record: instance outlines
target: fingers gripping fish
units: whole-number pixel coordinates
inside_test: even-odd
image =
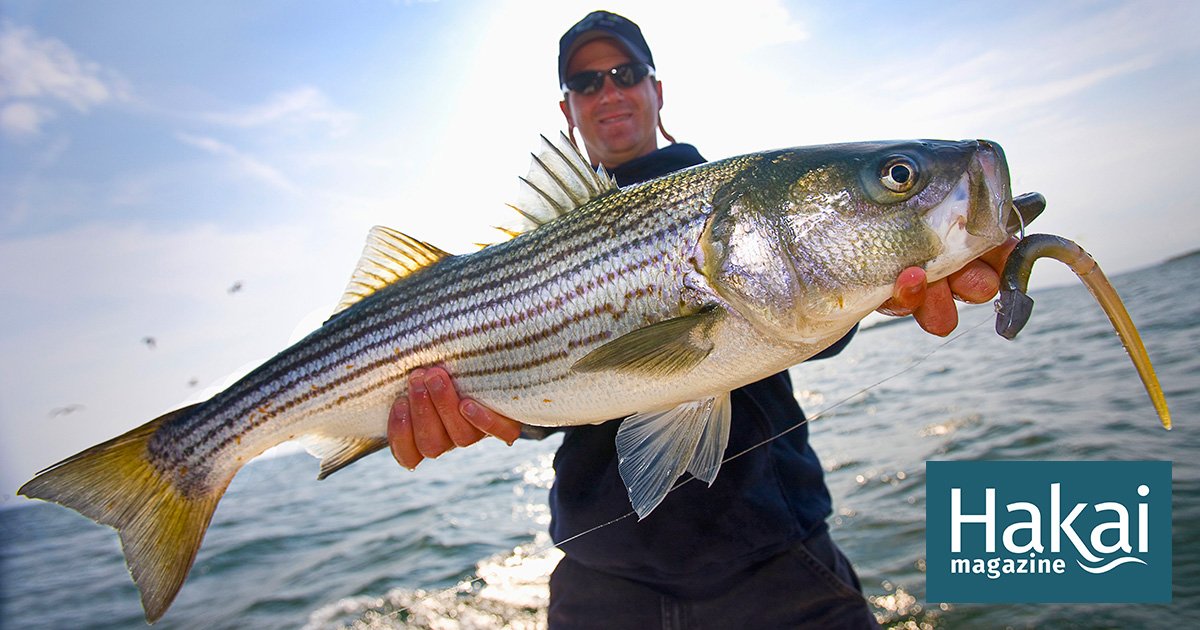
[[[895,278],[905,267],[923,266],[931,281],[946,276],[1014,234],[1024,221],[1011,196],[1008,168],[1001,147],[989,141],[917,141],[840,144],[767,151],[705,164],[625,189],[591,167],[564,136],[536,155],[518,205],[530,228],[509,240],[467,255],[455,255],[391,229],[374,228],[339,309],[330,321],[206,402],[179,409],[54,465],[20,488],[21,494],[62,504],[117,530],[149,622],[163,615],[185,580],[220,497],[241,466],[275,444],[300,438],[321,458],[321,478],[386,445],[386,417],[412,369],[440,363],[453,375],[461,394],[528,424],[562,427],[625,418],[616,437],[620,472],[639,517],[648,515],[685,471],[710,483],[716,478],[729,435],[729,391],[794,365],[831,345],[890,296]]]

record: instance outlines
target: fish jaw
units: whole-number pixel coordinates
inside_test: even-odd
[[[978,147],[967,169],[943,200],[927,212],[924,218],[925,223],[941,244],[941,252],[924,265],[929,281],[944,278],[987,251],[1002,244],[1012,233],[1009,228],[1010,219],[1017,211],[1013,203],[1008,167],[1002,149],[994,142],[978,140]]]
[[[813,343],[860,320],[890,297],[894,281],[904,268],[946,263],[945,275],[966,264],[958,228],[985,234],[971,239],[997,243],[997,199],[1007,199],[1007,170],[999,147],[984,141],[953,142],[930,140],[834,145],[806,151],[785,150],[764,155],[724,188],[733,192],[715,197],[712,217],[701,242],[704,264],[701,270],[724,300],[766,335],[797,344]],[[981,253],[988,248],[971,241],[968,252]],[[890,179],[896,173],[903,181]]]

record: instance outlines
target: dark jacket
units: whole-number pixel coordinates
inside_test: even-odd
[[[551,535],[570,558],[590,568],[644,583],[665,593],[682,597],[702,597],[723,589],[742,572],[798,542],[825,530],[831,503],[820,462],[808,442],[807,424],[722,466],[712,488],[697,480],[672,491],[648,517],[639,522],[634,514],[572,540],[568,539],[631,512],[630,502],[617,468],[615,437],[620,420],[600,424],[567,428],[554,462],[556,477],[550,493]],[[726,456],[739,453],[805,420],[795,398],[788,372],[782,372],[732,392],[732,426]],[[620,166],[611,172],[624,187],[704,162],[697,150],[688,144],[674,144]],[[854,332],[815,358],[837,355]]]

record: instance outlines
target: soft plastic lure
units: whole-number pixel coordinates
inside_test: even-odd
[[[1034,302],[1026,293],[1028,282],[1034,261],[1043,257],[1051,257],[1068,265],[1087,287],[1106,313],[1133,363],[1152,401],[1164,427],[1169,430],[1171,426],[1169,409],[1149,357],[1138,332],[1119,296],[1092,256],[1071,240],[1048,234],[1033,234],[1023,238],[1009,257],[1002,274],[1000,294],[996,304],[997,313],[996,332],[1008,339],[1014,339],[1029,320]]]

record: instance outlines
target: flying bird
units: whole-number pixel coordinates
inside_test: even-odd
[[[55,408],[50,411],[50,417],[57,417],[69,415],[75,412],[83,410],[85,407],[80,404],[73,403],[62,407]]]

